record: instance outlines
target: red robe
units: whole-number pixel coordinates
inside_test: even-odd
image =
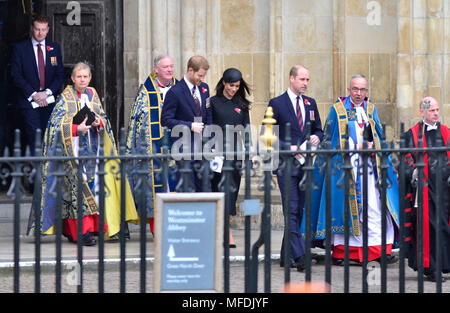
[[[429,218],[429,190],[427,182],[429,181],[428,156],[428,153],[424,153],[423,160],[426,165],[424,168],[423,187],[422,191],[423,193],[423,264],[424,268],[430,267],[430,250],[429,225],[430,227]],[[420,126],[421,123],[418,123],[410,129],[413,137],[413,143],[415,148],[418,148],[419,132],[423,130]],[[450,141],[450,130],[444,125],[440,125],[440,132],[444,141],[444,145]],[[404,210],[407,215],[413,212],[412,206],[415,200],[415,195],[408,193],[405,198],[412,205]],[[412,222],[405,223],[405,227],[410,230],[417,229],[417,219],[415,222],[416,225]],[[412,158],[411,152],[406,155],[406,162],[410,165],[415,168],[415,164],[411,162]],[[417,235],[416,233],[416,238],[408,237],[404,238],[407,242],[418,241]],[[424,131],[422,140],[424,148],[428,147]],[[449,162],[450,167],[450,151],[447,151],[447,155]]]

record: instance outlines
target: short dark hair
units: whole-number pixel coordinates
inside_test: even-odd
[[[31,27],[32,25],[33,27],[35,22],[41,23],[44,23],[49,24],[49,18],[46,16],[42,15],[38,15],[36,16],[32,19]]]

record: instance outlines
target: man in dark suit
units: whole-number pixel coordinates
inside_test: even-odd
[[[279,141],[282,148],[284,148],[286,141],[286,136],[285,125],[289,122],[291,126],[290,137],[291,137],[290,146],[291,151],[298,150],[306,138],[306,123],[311,122],[311,131],[310,142],[312,146],[317,146],[323,138],[323,132],[319,112],[315,100],[304,95],[307,89],[309,82],[309,71],[304,67],[300,65],[295,65],[290,71],[290,84],[288,90],[281,95],[270,100],[269,104],[273,109],[273,117],[279,127]],[[283,207],[289,208],[290,246],[290,267],[296,267],[299,271],[303,271],[305,267],[303,257],[305,253],[305,244],[300,232],[300,226],[302,218],[305,197],[304,192],[300,190],[298,186],[304,172],[300,169],[291,171],[290,186],[284,186],[284,170],[276,171],[278,183],[282,197]],[[285,203],[284,196],[285,187],[290,189],[290,204]],[[280,265],[284,267],[284,237],[281,252],[281,260]],[[301,155],[296,155],[297,160],[301,160]]]
[[[191,163],[191,171],[190,178],[194,185],[197,192],[209,190],[203,190],[201,180],[196,173],[194,165],[201,160],[201,150],[202,146],[201,137],[204,127],[212,123],[212,118],[210,104],[209,88],[207,84],[203,82],[209,68],[209,63],[203,56],[194,56],[189,59],[187,66],[187,71],[183,79],[169,90],[166,95],[161,116],[162,125],[171,129],[172,133],[172,153],[183,152],[193,152],[194,160],[190,157]],[[178,177],[180,177],[181,162],[178,162]],[[178,134],[182,134],[181,138]]]
[[[11,64],[11,74],[13,83],[17,88],[17,98],[16,102],[23,116],[23,124],[25,129],[26,141],[31,150],[31,154],[34,154],[34,149],[35,133],[37,129],[45,130],[51,113],[54,107],[56,98],[59,93],[64,82],[64,71],[61,50],[59,45],[46,39],[49,29],[49,21],[47,17],[38,16],[34,19],[31,26],[32,38],[15,44],[12,55]]]

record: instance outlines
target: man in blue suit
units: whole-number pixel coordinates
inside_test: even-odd
[[[51,113],[54,107],[56,98],[59,93],[64,82],[64,71],[61,50],[59,45],[46,39],[49,29],[49,21],[47,17],[39,16],[34,19],[31,26],[32,38],[18,43],[14,46],[11,63],[11,74],[13,83],[17,88],[17,104],[23,116],[23,123],[25,130],[26,143],[31,149],[31,154],[34,154],[34,149],[35,133],[37,129],[45,130]]]
[[[310,79],[309,74],[309,70],[299,64],[291,68],[289,76],[290,85],[286,92],[281,95],[270,100],[269,104],[273,109],[273,118],[277,121],[275,125],[279,125],[279,138],[280,146],[284,148],[286,141],[286,134],[285,125],[290,122],[291,128],[290,134],[291,140],[289,144],[291,151],[297,151],[306,139],[306,123],[310,122],[311,126],[311,131],[310,142],[312,146],[317,146],[323,138],[323,132],[319,112],[315,100],[304,95],[307,89]],[[305,244],[300,231],[300,227],[304,205],[305,196],[304,192],[299,189],[299,183],[303,175],[301,167],[297,170],[293,170],[290,174],[290,186],[284,186],[284,170],[280,170],[276,171],[278,183],[282,197],[283,207],[289,209],[290,249],[290,267],[296,267],[298,271],[303,271],[305,267],[303,258],[305,253]],[[285,203],[284,194],[285,187],[290,189],[290,203]],[[281,249],[281,260],[280,265],[284,267],[284,237]],[[301,155],[295,155],[297,160],[301,160]]]
[[[196,162],[200,162],[201,158],[195,158],[201,155],[201,137],[204,127],[212,123],[212,117],[210,105],[209,86],[204,82],[209,66],[208,60],[201,56],[194,56],[189,59],[187,66],[187,71],[183,78],[167,92],[161,115],[161,119],[162,125],[171,129],[172,153],[183,152],[192,152],[194,156],[194,160],[190,159],[191,170],[190,179],[194,185],[197,192],[204,191],[202,187],[202,182],[195,170],[194,166]],[[181,163],[177,161],[178,171],[177,175],[180,179],[180,170]],[[182,134],[181,138],[178,134]]]

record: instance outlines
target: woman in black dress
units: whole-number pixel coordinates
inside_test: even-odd
[[[216,95],[211,98],[211,103],[213,124],[221,127],[225,138],[226,136],[225,131],[226,125],[230,125],[234,126],[241,125],[244,127],[249,126],[250,122],[249,114],[250,104],[246,97],[250,92],[248,85],[242,77],[242,73],[237,69],[233,68],[229,68],[224,72],[222,77],[216,87]],[[232,183],[234,191],[232,191],[229,211],[230,215],[236,215],[236,203],[240,187],[241,175],[235,160],[240,158],[235,157],[233,161]],[[214,172],[214,176],[212,180],[212,192],[219,192],[219,185],[223,172]],[[234,151],[242,151],[242,148],[238,150],[238,145],[242,145],[242,141],[245,137],[243,133],[239,136],[234,131]],[[236,247],[232,234],[231,229],[229,230],[230,238],[229,242],[231,248]]]

